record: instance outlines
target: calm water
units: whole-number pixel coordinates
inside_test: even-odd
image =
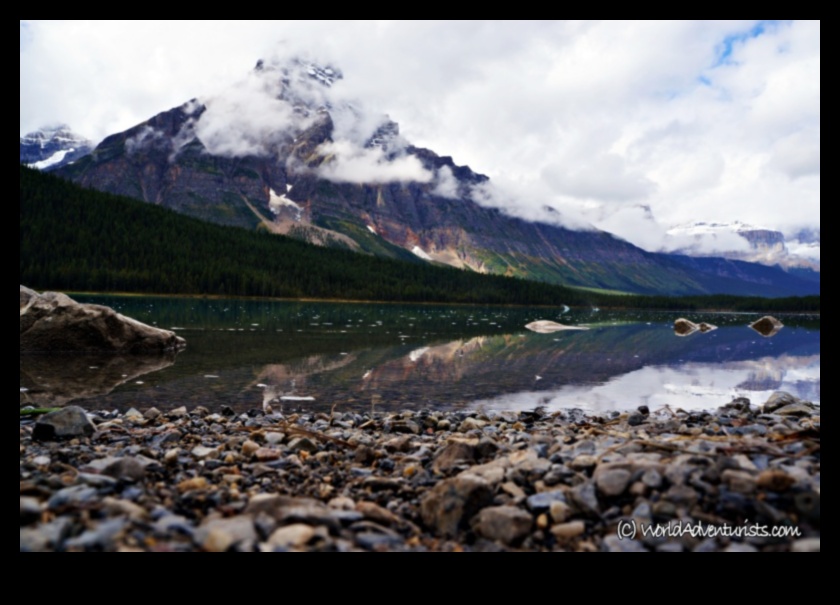
[[[21,405],[61,405],[73,402],[91,409],[166,408],[202,405],[216,411],[225,405],[242,412],[269,404],[276,410],[317,409],[393,410],[406,409],[489,409],[578,408],[600,412],[631,409],[643,405],[691,409],[714,408],[742,395],[762,404],[773,391],[785,390],[819,404],[820,400],[820,318],[784,317],[786,328],[773,338],[763,338],[746,326],[758,315],[689,315],[690,319],[720,325],[715,332],[680,339],[671,330],[677,315],[535,309],[299,303],[149,298],[79,297],[79,301],[105,304],[142,321],[176,331],[188,341],[188,349],[177,356],[142,358],[76,357],[20,357]],[[540,318],[591,327],[590,331],[539,335],[524,330],[525,324]]]

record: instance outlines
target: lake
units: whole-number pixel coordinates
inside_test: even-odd
[[[674,314],[584,310],[426,306],[224,300],[176,298],[77,296],[78,301],[109,305],[123,314],[176,332],[188,341],[188,349],[177,355],[149,357],[20,357],[20,406],[81,405],[89,410],[165,409],[202,406],[216,412],[227,406],[239,413],[269,405],[276,411],[378,410],[461,409],[512,410],[579,408],[597,414],[638,408],[706,409],[723,405],[740,396],[762,404],[773,391],[783,390],[818,404],[820,400],[820,317],[781,317],[786,327],[773,338],[764,338],[747,326],[760,315],[689,313],[686,317],[719,325],[717,331],[680,338],[673,332]],[[526,331],[523,326],[540,318],[591,329],[543,336]]]

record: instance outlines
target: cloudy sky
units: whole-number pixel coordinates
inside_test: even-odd
[[[342,94],[398,121],[404,137],[492,177],[497,186],[491,202],[528,215],[549,204],[570,218],[594,224],[650,249],[675,245],[664,236],[668,227],[692,221],[740,221],[790,232],[820,225],[820,21],[40,21],[20,20],[20,134],[60,121],[94,140],[121,131],[192,98],[210,99],[239,84],[260,57],[302,55],[343,69]]]

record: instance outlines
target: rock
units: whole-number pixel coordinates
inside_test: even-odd
[[[539,334],[550,334],[562,331],[586,331],[590,328],[583,327],[569,326],[550,321],[540,320],[542,321],[533,322],[525,326],[526,329]]]
[[[727,470],[722,475],[723,482],[734,492],[746,495],[754,494],[758,485],[756,477],[749,473],[741,471]]]
[[[477,533],[487,539],[508,546],[513,546],[518,544],[531,533],[534,521],[531,515],[515,507],[503,506],[504,507],[486,508],[480,512],[475,527]]]
[[[301,548],[307,545],[316,535],[316,530],[307,525],[301,524],[296,524],[279,529],[272,534],[268,541],[269,546],[276,549]]]
[[[95,433],[96,429],[84,410],[76,406],[72,406],[43,416],[36,423],[32,438],[37,441],[53,441],[86,437],[90,437]]]
[[[298,438],[291,441],[288,446],[290,450],[295,453],[302,452],[313,454],[317,453],[319,450],[318,446],[310,439],[305,437],[303,438]]]
[[[455,478],[441,482],[421,500],[421,513],[424,523],[446,537],[456,537],[460,529],[467,526],[468,522],[481,510],[492,503],[493,495],[493,490],[488,482],[474,475],[463,474]]]
[[[475,463],[475,448],[465,443],[459,442],[449,444],[441,450],[435,459],[433,466],[434,472],[441,474],[446,474],[455,469],[462,466],[470,466]]]
[[[616,536],[609,536],[603,541],[602,549],[604,552],[615,553],[623,553],[627,552],[644,553],[649,551],[639,542],[634,540],[623,540]]]
[[[764,413],[772,413],[784,407],[800,403],[800,400],[789,393],[785,392],[775,392],[768,400],[763,407]]]
[[[246,440],[243,444],[241,450],[242,455],[248,458],[252,457],[255,454],[260,450],[260,445],[250,440]]]
[[[556,524],[564,524],[572,517],[573,512],[570,506],[564,502],[558,502],[553,502],[549,510],[552,521]]]
[[[102,474],[112,478],[130,483],[135,483],[144,479],[146,472],[146,465],[131,456],[114,460],[102,470]]]
[[[640,426],[647,421],[647,417],[641,414],[631,414],[628,419],[629,426],[634,427]]]
[[[753,546],[748,544],[738,543],[731,543],[723,552],[732,553],[754,553],[759,551]]]
[[[600,515],[600,506],[598,500],[595,486],[591,483],[587,483],[574,488],[571,492],[572,503],[578,510],[582,514],[588,516],[596,517]]]
[[[79,304],[65,295],[57,293],[38,294],[21,286],[20,333],[20,354],[37,353],[158,353],[182,349],[186,342],[173,332],[158,329],[123,316],[104,306]]]
[[[29,497],[20,497],[20,527],[34,523],[40,519],[42,512],[42,508],[40,503],[37,499]]]
[[[197,446],[191,451],[191,455],[198,460],[215,459],[219,457],[219,452],[217,448],[213,448],[201,446]]]
[[[796,480],[787,473],[781,470],[768,470],[758,475],[757,483],[759,488],[765,490],[780,493],[787,492],[796,484]]]
[[[389,511],[372,502],[360,502],[355,506],[355,510],[364,516],[364,518],[384,526],[397,527],[403,523],[401,518]]]
[[[616,468],[609,465],[601,464],[596,471],[594,476],[599,492],[606,497],[617,497],[623,494],[627,489],[630,484],[632,477],[632,473],[628,470],[624,468]]]
[[[111,550],[115,542],[124,531],[128,525],[128,521],[124,519],[112,519],[101,523],[77,537],[66,541],[65,546],[69,550]]]
[[[553,505],[557,503],[566,504],[567,502],[565,492],[557,490],[555,491],[545,492],[533,495],[527,499],[527,503],[528,509],[535,513],[541,513],[551,510]]]
[[[570,468],[576,471],[586,472],[595,468],[598,464],[598,460],[595,456],[587,455],[580,455],[571,462]]]
[[[806,539],[800,540],[794,543],[791,548],[792,552],[805,553],[820,553],[820,538],[813,538],[811,539]]]
[[[683,337],[688,336],[693,334],[699,331],[699,326],[696,324],[684,318],[680,318],[675,321],[674,327],[675,335]]]
[[[813,404],[806,402],[800,402],[795,404],[785,406],[775,411],[774,414],[780,416],[784,416],[802,418],[808,418],[814,416],[819,415],[819,409]]]
[[[208,480],[203,477],[199,477],[186,480],[178,484],[177,488],[180,493],[187,493],[193,491],[199,491],[207,489],[209,486]]]
[[[700,332],[705,333],[706,333],[717,330],[718,328],[717,326],[704,322],[701,323],[697,325]]]
[[[773,316],[765,316],[749,326],[764,337],[772,337],[779,333],[784,328],[784,324]]]
[[[551,533],[557,540],[562,542],[574,539],[584,535],[586,531],[586,525],[582,520],[573,522],[556,525],[551,529]]]
[[[205,522],[196,532],[194,538],[198,545],[208,552],[228,552],[234,545],[245,542],[254,543],[259,539],[251,516],[240,516],[228,519],[218,519]]]

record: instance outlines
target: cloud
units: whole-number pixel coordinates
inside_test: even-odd
[[[20,81],[20,133],[60,120],[92,139],[121,131],[196,96],[206,101],[221,123],[239,123],[244,133],[238,140],[228,140],[220,126],[201,135],[228,153],[258,150],[264,133],[248,114],[261,114],[278,129],[288,116],[267,97],[258,103],[239,98],[218,98],[262,57],[309,55],[341,68],[345,78],[328,92],[335,125],[335,139],[361,146],[382,125],[385,114],[400,124],[401,135],[413,144],[434,150],[491,177],[500,192],[489,201],[518,216],[541,216],[546,206],[558,209],[571,222],[592,222],[627,239],[655,242],[666,227],[693,221],[742,221],[767,227],[820,226],[820,20],[764,23],[756,20],[615,21],[503,20],[439,21],[263,21],[22,21]],[[650,206],[660,226],[655,233],[634,218],[639,202]],[[376,169],[382,158],[356,153],[347,160]],[[431,182],[451,193],[440,173]],[[256,91],[245,81],[243,93]]]
[[[437,173],[435,180],[435,185],[432,193],[438,196],[451,199],[460,199],[460,185],[452,170],[449,166],[443,166]]]
[[[361,148],[349,141],[344,140],[322,144],[317,151],[327,159],[316,170],[319,177],[335,182],[361,184],[382,184],[396,182],[412,182],[427,183],[433,181],[434,175],[423,167],[422,163],[414,156],[405,155],[392,158],[387,156],[381,148]]]

